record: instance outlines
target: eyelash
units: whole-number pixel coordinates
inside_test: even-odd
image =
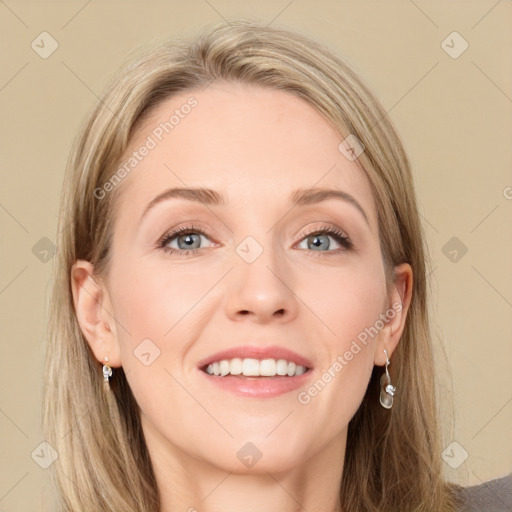
[[[174,254],[180,256],[186,256],[198,251],[199,249],[184,250],[171,248],[166,245],[178,235],[193,234],[199,234],[208,238],[208,235],[201,229],[193,225],[189,225],[187,226],[183,226],[167,233],[157,242],[157,248],[162,249],[165,253]],[[353,249],[353,243],[347,235],[340,229],[331,227],[327,227],[324,229],[318,229],[307,232],[300,240],[301,241],[313,235],[322,235],[326,234],[331,236],[345,248],[328,251],[318,251],[308,250],[313,253],[321,253],[314,256],[318,256],[321,254],[334,255],[344,251]]]

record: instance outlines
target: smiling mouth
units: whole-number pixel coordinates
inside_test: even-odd
[[[295,362],[284,359],[275,359],[269,358],[260,360],[252,358],[233,358],[220,360],[201,367],[201,370],[213,377],[234,377],[243,378],[251,380],[256,379],[282,377],[280,378],[297,377],[311,370],[309,368],[301,365],[297,365]]]

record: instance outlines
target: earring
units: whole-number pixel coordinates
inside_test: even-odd
[[[391,384],[391,380],[388,369],[390,362],[386,348],[384,350],[387,358],[385,372],[381,377],[380,382],[381,387],[380,394],[380,403],[383,407],[387,409],[391,409],[393,402],[393,397],[397,388]]]
[[[105,363],[102,368],[105,386],[109,386],[109,377],[112,376],[112,370],[110,366],[108,364],[108,360],[109,360],[107,356],[105,356]]]

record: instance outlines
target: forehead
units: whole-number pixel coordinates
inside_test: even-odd
[[[291,191],[302,188],[335,188],[355,196],[366,212],[372,229],[376,228],[376,217],[370,185],[364,172],[357,162],[348,160],[338,148],[344,139],[314,107],[291,92],[240,83],[214,83],[203,90],[192,90],[180,93],[160,103],[138,128],[122,163],[134,158],[132,169],[121,184],[122,189],[119,209],[126,210],[121,204],[129,205],[130,216],[139,215],[153,198],[168,188],[179,187],[204,187],[219,191],[231,205],[245,208],[279,205],[288,201]]]

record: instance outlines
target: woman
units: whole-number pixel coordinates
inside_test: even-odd
[[[426,255],[409,162],[398,136],[381,105],[349,67],[321,45],[295,33],[241,20],[208,28],[196,40],[154,44],[120,71],[77,137],[69,162],[63,190],[45,376],[44,426],[47,440],[60,454],[53,467],[65,511],[296,510],[350,512],[375,511],[452,511],[461,505],[460,488],[442,479],[442,443],[436,410],[433,353],[428,316]]]

